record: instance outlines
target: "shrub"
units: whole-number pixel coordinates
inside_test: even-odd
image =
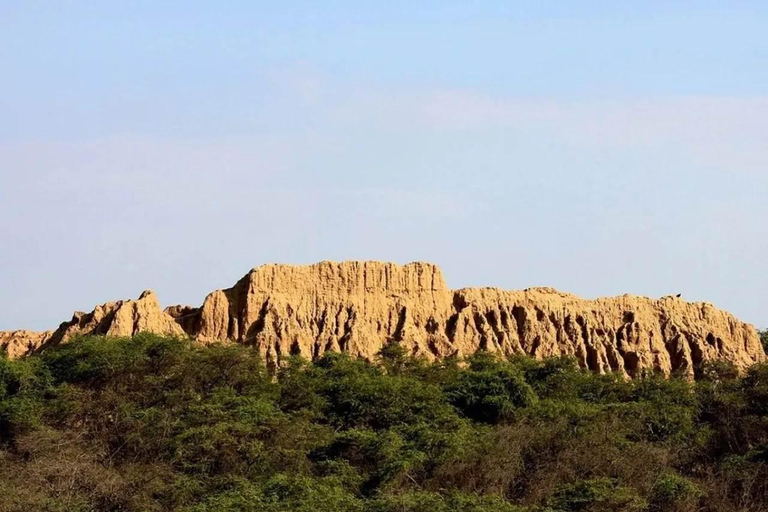
[[[0,358],[0,443],[12,439],[14,435],[32,428],[39,424],[45,408],[45,394],[51,390],[52,382],[51,376],[45,367],[41,364],[39,359],[30,358],[17,361],[11,361],[5,358]]]
[[[523,372],[513,365],[499,360],[490,354],[478,353],[467,358],[468,368],[458,374],[457,378],[445,388],[448,401],[467,417],[473,420],[488,423],[495,423],[503,419],[510,419],[517,408],[529,406],[536,401],[536,393],[526,381]]]
[[[649,503],[649,510],[661,512],[683,512],[699,510],[699,506],[698,502],[703,494],[697,486],[690,480],[680,476],[672,472],[666,472],[661,474],[653,486],[650,492]]]
[[[551,507],[558,511],[569,512],[583,511],[594,512],[627,512],[644,510],[648,505],[633,489],[620,486],[616,481],[605,478],[595,478],[564,486],[559,489],[550,503]]]

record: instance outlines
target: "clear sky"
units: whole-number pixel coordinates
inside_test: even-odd
[[[495,285],[515,289],[544,284],[587,297],[629,293],[652,296],[681,293],[685,299],[710,301],[761,327],[768,327],[768,8],[765,1],[478,1],[298,2],[138,0],[120,2],[4,0],[0,3],[0,329],[54,328],[73,313],[109,300],[137,297],[144,288],[155,288],[164,304],[200,304],[208,291],[231,285],[250,268],[268,262],[308,263],[326,259],[428,260],[442,266],[450,287]]]

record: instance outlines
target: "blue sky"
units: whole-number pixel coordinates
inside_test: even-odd
[[[490,285],[513,289],[545,284],[588,297],[629,293],[653,296],[678,293],[691,300],[708,300],[761,327],[768,326],[768,90],[768,5],[761,2],[251,2],[154,1],[112,2],[6,0],[0,10],[0,329],[53,328],[77,309],[155,289],[165,303],[199,304],[210,289],[228,286],[253,266],[269,262],[307,263],[325,259],[426,260],[441,264],[451,287]]]

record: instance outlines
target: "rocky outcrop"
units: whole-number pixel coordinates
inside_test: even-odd
[[[17,358],[34,351],[43,345],[52,336],[52,331],[39,332],[24,330],[16,330],[18,331],[0,332],[0,353],[4,353],[10,358]]]
[[[183,335],[184,331],[172,317],[161,310],[156,294],[150,290],[143,292],[137,300],[131,300],[111,302],[98,306],[90,313],[76,312],[71,320],[61,325],[58,330],[54,332],[51,339],[54,343],[67,339],[74,335],[84,335],[132,336],[140,332],[148,332],[166,335]]]
[[[267,265],[252,270],[231,288],[209,293],[201,307],[173,306],[162,312],[154,294],[146,291],[138,300],[104,304],[88,314],[76,313],[72,320],[36,344],[36,338],[5,335],[0,340],[13,340],[14,357],[37,346],[61,342],[76,334],[131,335],[145,331],[163,334],[187,335],[205,343],[228,341],[256,346],[269,365],[278,365],[291,354],[315,359],[328,351],[342,351],[371,360],[386,343],[399,342],[415,355],[431,358],[467,355],[482,349],[503,355],[528,354],[537,357],[567,355],[575,357],[583,366],[598,372],[616,371],[635,376],[654,369],[667,374],[678,371],[692,376],[694,366],[705,361],[721,359],[733,362],[740,370],[766,358],[755,329],[707,303],[689,303],[678,298],[651,299],[631,296],[586,300],[548,288],[508,291],[491,288],[449,289],[438,267],[424,263],[401,265],[375,262],[324,262],[307,266]]]
[[[147,290],[136,300],[110,302],[96,306],[91,313],[75,312],[71,320],[63,323],[54,331],[39,332],[23,331],[0,332],[0,345],[10,358],[14,358],[30,353],[50,345],[58,344],[78,335],[132,336],[141,332],[149,332],[158,334],[182,336],[186,334],[173,317],[160,310],[158,299],[154,292]]]

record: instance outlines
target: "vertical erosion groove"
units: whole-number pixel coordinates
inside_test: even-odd
[[[519,342],[524,351],[528,354],[527,344],[525,339],[526,325],[526,312],[524,308],[516,305],[512,309],[512,315],[515,321],[516,325],[516,329],[518,337]]]
[[[399,313],[398,320],[395,331],[393,337],[394,341],[402,341],[404,337],[404,333],[407,317],[407,308],[403,306]]]

